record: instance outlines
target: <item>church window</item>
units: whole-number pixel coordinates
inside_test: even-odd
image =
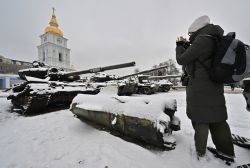
[[[45,43],[47,41],[47,37],[45,35],[44,40]]]
[[[43,56],[42,60],[45,61],[45,51],[43,51]]]
[[[59,61],[62,62],[63,61],[62,57],[62,53],[59,53]]]
[[[60,38],[57,38],[57,41],[60,45],[62,42]]]

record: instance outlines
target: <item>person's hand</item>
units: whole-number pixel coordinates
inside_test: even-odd
[[[176,42],[186,42],[187,41],[186,38],[185,38],[182,36],[179,37],[178,36]]]
[[[181,36],[177,38],[176,43],[177,46],[182,46],[187,49],[189,46],[190,45],[186,38],[185,38],[182,36]]]

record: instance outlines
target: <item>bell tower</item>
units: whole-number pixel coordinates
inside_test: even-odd
[[[53,7],[53,13],[51,19],[49,23],[49,26],[45,27],[44,34],[40,35],[40,39],[41,43],[38,47],[37,45],[38,51],[38,58],[39,62],[42,62],[50,66],[60,67],[66,70],[70,70],[70,49],[67,48],[67,41],[69,40],[63,37],[63,33],[59,28],[59,27],[55,14],[55,10]]]

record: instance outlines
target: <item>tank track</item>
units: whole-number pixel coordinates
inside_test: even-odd
[[[31,95],[33,96],[29,96],[25,111],[23,113],[24,115],[31,114],[32,114],[43,111],[47,106],[50,98],[50,95]]]
[[[244,137],[234,134],[232,134],[232,139],[234,144],[242,147],[250,149],[250,139]]]

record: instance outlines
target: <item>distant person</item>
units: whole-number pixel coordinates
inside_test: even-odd
[[[249,112],[250,110],[250,78],[246,78],[243,80],[242,87],[244,90],[243,91],[243,95],[246,101],[246,105],[248,105],[246,107]]]
[[[233,82],[231,85],[230,83],[231,90],[234,91],[235,85]]]
[[[216,47],[216,42],[211,38],[201,35],[210,35],[222,38],[224,31],[220,26],[216,25],[210,24],[210,18],[207,16],[201,16],[194,21],[188,29],[189,41],[182,37],[178,37],[176,43],[176,59],[179,64],[185,66],[185,70],[187,71],[189,78],[188,85],[186,89],[186,101],[187,105],[186,110],[187,116],[191,119],[193,127],[195,131],[194,140],[198,159],[206,154],[207,141],[209,132],[210,131],[212,139],[217,151],[224,156],[228,157],[231,161],[235,156],[231,133],[230,128],[226,120],[228,119],[224,93],[223,83],[215,83],[209,79],[209,74],[202,64],[204,64],[209,68],[212,60],[212,56]]]

